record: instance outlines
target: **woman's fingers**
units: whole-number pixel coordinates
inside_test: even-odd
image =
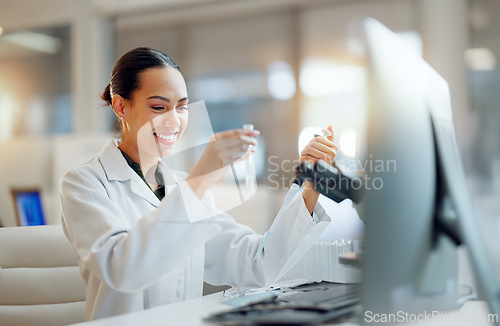
[[[332,151],[331,153],[325,152],[320,151],[314,148],[307,148],[302,152],[302,156],[300,157],[306,157],[306,156],[313,159],[315,161],[314,162],[318,160],[322,160],[330,164],[332,163],[335,156],[335,155]]]
[[[257,141],[254,139],[261,133],[257,130],[252,130],[236,129],[222,132],[215,134],[215,137],[218,145],[220,161],[223,166],[233,163],[237,160],[240,160],[252,154],[248,152],[254,152]]]
[[[240,148],[245,147],[245,151],[250,146],[256,146],[258,142],[254,139],[246,136],[242,136],[239,138],[219,138],[218,141],[221,150],[232,150]]]
[[[254,153],[258,150],[253,146],[250,146],[248,149],[241,157],[237,158],[234,162],[235,163],[246,160],[247,159]]]
[[[318,136],[311,140],[307,146],[303,149],[313,148],[319,150],[319,151],[328,153],[332,152],[336,152],[338,148],[336,144],[329,140]]]
[[[331,147],[335,149],[337,148],[337,145],[331,140],[324,137],[319,136],[314,138],[308,143],[310,144],[315,143],[319,143],[324,145],[328,147]],[[330,137],[333,137],[333,133],[332,136]]]
[[[326,128],[330,131],[331,135],[326,137],[328,138],[327,139],[331,141],[332,143],[334,140],[334,134],[332,125],[330,125]]]
[[[304,149],[311,148],[313,148],[325,153],[332,152],[332,151],[335,152],[337,151],[337,145],[330,142],[327,146],[326,144],[319,141],[314,141],[314,140],[310,142]]]
[[[254,138],[260,135],[260,131],[256,130],[236,129],[231,129],[233,130],[228,130],[216,133],[215,136],[222,139],[223,138],[240,138],[241,136],[245,136],[249,137]]]
[[[258,142],[254,139],[261,133],[257,130],[252,130],[236,129],[221,132],[214,134],[207,145],[203,154],[199,161],[190,173],[189,179],[194,186],[201,184],[209,185],[221,178],[227,169],[228,165],[237,161],[245,159],[255,152],[255,147]],[[197,180],[196,182],[192,180]]]
[[[336,144],[333,143],[334,138],[333,129],[331,125],[327,127],[330,132],[330,135],[326,137],[320,137],[320,136],[313,138],[301,153],[300,162],[307,161],[314,165],[318,160],[323,160],[328,163],[332,164],[336,156],[336,152],[338,148]]]

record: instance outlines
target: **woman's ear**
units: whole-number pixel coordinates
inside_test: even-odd
[[[112,98],[112,107],[115,114],[120,120],[125,120],[125,99],[119,95],[118,94],[114,94]]]

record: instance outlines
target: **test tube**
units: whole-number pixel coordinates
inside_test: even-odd
[[[256,175],[254,162],[252,156],[251,156],[247,158],[245,162],[246,166],[245,184],[246,192],[245,197],[247,199],[253,195],[256,191]],[[254,125],[252,124],[244,124],[242,129],[249,130],[254,130]]]

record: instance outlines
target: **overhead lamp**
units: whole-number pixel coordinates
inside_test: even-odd
[[[2,36],[2,40],[28,49],[44,53],[51,54],[55,54],[59,52],[62,47],[63,43],[60,39],[55,37],[39,33],[28,31],[18,31]]]

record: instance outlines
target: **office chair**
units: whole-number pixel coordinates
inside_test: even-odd
[[[38,325],[65,325],[85,321],[85,285],[80,275],[74,251],[65,236],[60,225],[47,225],[45,226],[33,226],[0,228],[0,325],[17,325],[21,326]]]

